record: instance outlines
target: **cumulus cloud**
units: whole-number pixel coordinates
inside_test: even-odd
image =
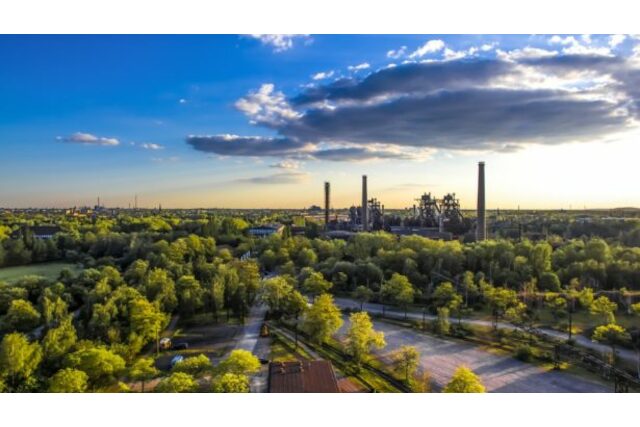
[[[387,58],[394,59],[398,59],[404,57],[407,53],[407,46],[402,46],[401,48],[394,50],[390,50],[386,53]]]
[[[95,145],[112,146],[116,146],[120,144],[119,140],[115,138],[101,137],[89,133],[77,132],[69,136],[64,137],[60,136],[56,138],[58,141],[70,143],[75,143],[87,145]]]
[[[233,135],[189,136],[186,141],[197,150],[222,155],[279,157],[288,160],[359,161],[377,159],[420,159],[437,150],[478,151],[510,153],[531,144],[557,144],[604,139],[635,126],[640,115],[640,62],[600,51],[602,38],[587,39],[570,36],[556,36],[549,39],[550,49],[528,46],[506,51],[477,47],[448,52],[446,46],[427,42],[418,52],[425,56],[429,50],[441,52],[440,59],[409,62],[375,70],[365,76],[352,76],[303,88],[288,96],[268,83],[237,101],[236,107],[247,115],[251,123],[268,129],[276,135],[269,137],[248,137]],[[491,50],[492,57],[479,54]]]
[[[438,52],[444,49],[445,45],[443,41],[438,39],[433,40],[429,40],[422,46],[410,54],[408,57],[412,59],[419,58],[432,53]]]
[[[299,39],[309,39],[309,35],[303,34],[253,34],[249,36],[260,41],[264,45],[272,47],[274,52],[282,52],[293,48],[294,44],[294,40]]]
[[[608,43],[611,48],[615,48],[626,40],[626,35],[621,34],[617,34],[609,37],[609,41]]]
[[[359,71],[364,70],[370,68],[370,64],[365,62],[354,66],[348,66],[348,70],[351,71]]]
[[[154,143],[144,143],[140,144],[141,147],[148,150],[160,150],[164,149],[164,146]]]
[[[329,78],[333,76],[334,75],[334,71],[332,70],[330,71],[324,72],[320,72],[313,75],[312,78],[314,80],[321,80]]]

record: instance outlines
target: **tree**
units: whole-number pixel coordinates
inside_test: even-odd
[[[189,317],[202,308],[204,291],[201,286],[194,276],[189,275],[187,276],[183,276],[177,281],[176,286],[178,302],[178,309],[181,314],[186,317]]]
[[[173,372],[183,372],[191,375],[195,377],[198,377],[210,372],[213,368],[210,358],[203,354],[192,357],[187,358],[180,362],[176,364],[173,368]]]
[[[436,333],[440,335],[445,335],[450,332],[449,311],[448,307],[439,307],[437,310],[437,317],[435,327]]]
[[[291,286],[283,276],[275,276],[277,277],[270,278],[264,281],[262,287],[262,300],[266,303],[269,308],[269,310],[275,313],[281,313],[284,311],[287,297],[293,292],[293,286]]]
[[[303,291],[312,295],[312,300],[315,300],[315,296],[325,293],[329,291],[333,285],[332,283],[324,279],[322,273],[317,272],[313,272],[305,279],[302,285]]]
[[[171,313],[177,305],[177,299],[175,291],[175,285],[173,281],[169,276],[167,271],[160,268],[155,268],[149,272],[145,280],[144,288],[145,288],[147,298],[151,301],[159,301],[162,311]]]
[[[6,378],[10,387],[15,388],[22,382],[29,380],[39,365],[42,359],[42,350],[38,342],[30,343],[25,335],[18,333],[6,334],[0,344],[0,376]]]
[[[395,370],[403,374],[405,382],[409,383],[416,371],[419,365],[420,355],[417,349],[413,346],[404,345],[393,355],[393,363]]]
[[[258,372],[260,369],[260,362],[258,358],[249,351],[241,349],[236,349],[231,352],[229,356],[218,364],[217,368],[218,374],[230,373],[242,375],[249,375]]]
[[[339,308],[334,304],[332,295],[324,294],[318,297],[312,305],[306,312],[303,322],[303,328],[309,335],[312,340],[318,343],[325,342],[342,326],[343,322]]]
[[[352,294],[353,298],[360,302],[360,311],[362,311],[364,303],[368,302],[372,298],[374,293],[370,288],[366,286],[361,285],[356,288]]]
[[[559,278],[557,274],[551,271],[546,271],[542,273],[541,272],[538,283],[540,289],[547,291],[557,292],[561,290],[561,283]]]
[[[56,393],[82,393],[86,391],[88,387],[88,375],[84,372],[80,370],[69,368],[61,369],[49,379],[49,392]]]
[[[605,296],[601,296],[594,300],[590,307],[591,314],[602,316],[602,324],[615,324],[615,317],[614,313],[617,309],[617,304],[611,301]]]
[[[300,316],[305,312],[308,306],[308,299],[295,289],[285,297],[284,307],[284,311],[286,315],[294,319],[295,319],[294,329],[295,331],[295,345],[297,350],[298,344],[298,325]]]
[[[350,326],[347,332],[346,350],[352,357],[357,367],[359,368],[363,360],[370,352],[374,348],[382,349],[386,344],[383,333],[375,331],[368,313],[364,312],[350,314]]]
[[[485,290],[485,297],[489,304],[493,317],[494,329],[497,329],[498,322],[505,314],[508,309],[515,306],[519,303],[516,292],[512,290],[504,288],[488,286]]]
[[[156,392],[167,393],[178,393],[193,392],[198,389],[198,384],[191,375],[181,372],[173,372],[170,376],[165,378],[160,381],[155,389]]]
[[[141,392],[145,392],[145,382],[150,380],[154,378],[159,375],[159,370],[155,368],[155,363],[153,359],[148,357],[142,357],[134,362],[132,366],[129,369],[129,376],[135,381],[141,382]]]
[[[484,393],[485,389],[478,376],[470,369],[464,366],[461,366],[457,368],[448,384],[444,388],[443,392],[448,393]]]
[[[68,308],[67,304],[60,296],[56,295],[52,295],[50,296],[45,296],[42,300],[42,312],[44,320],[45,325],[50,326],[59,322],[68,315]]]
[[[615,350],[616,346],[624,344],[630,341],[631,338],[628,332],[622,327],[616,324],[610,323],[612,324],[603,325],[596,327],[592,336],[592,340],[611,346],[611,362],[613,366],[615,366],[616,358],[616,354]]]
[[[412,285],[406,276],[394,272],[391,279],[383,283],[381,287],[380,292],[383,301],[388,301],[404,309],[405,318],[406,318],[408,305],[413,302],[415,295],[415,291]]]
[[[217,393],[247,393],[250,391],[249,380],[247,376],[240,374],[236,374],[228,372],[214,379],[213,384],[213,391]]]
[[[143,344],[152,340],[156,340],[156,351],[159,352],[158,348],[159,344],[159,335],[166,321],[165,315],[158,309],[157,305],[152,304],[143,297],[134,300],[130,303],[129,314],[129,320],[131,332],[142,338]]]
[[[45,360],[49,363],[57,366],[59,361],[73,348],[77,341],[77,334],[71,320],[71,316],[67,316],[56,328],[49,329],[42,340],[42,346]]]
[[[89,377],[90,382],[95,386],[107,384],[116,378],[125,369],[125,362],[123,358],[104,347],[89,347],[80,349],[68,355],[65,362],[66,366],[78,369],[84,371]]]
[[[30,302],[26,300],[18,299],[11,302],[9,309],[4,319],[4,320],[11,330],[14,330],[22,332],[26,332],[35,328],[40,322],[41,315]]]

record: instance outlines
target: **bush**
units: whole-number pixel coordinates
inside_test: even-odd
[[[515,358],[524,362],[528,362],[532,359],[533,355],[533,351],[529,345],[519,345],[515,350]]]

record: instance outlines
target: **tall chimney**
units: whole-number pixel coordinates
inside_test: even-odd
[[[367,176],[363,174],[362,179],[362,221],[363,231],[368,231],[368,211],[367,180]]]
[[[330,199],[330,185],[329,181],[324,183],[325,207],[325,228],[328,228],[329,224]]]
[[[487,229],[486,220],[485,188],[485,162],[479,162],[478,167],[478,187],[477,198],[477,219],[476,240],[481,241],[486,239],[486,233]]]

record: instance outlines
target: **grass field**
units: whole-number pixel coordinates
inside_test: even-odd
[[[9,283],[14,282],[27,275],[33,275],[42,276],[51,279],[56,279],[64,268],[68,268],[75,273],[81,269],[76,264],[61,262],[53,262],[51,263],[34,264],[30,265],[0,268],[0,282],[3,281]]]

